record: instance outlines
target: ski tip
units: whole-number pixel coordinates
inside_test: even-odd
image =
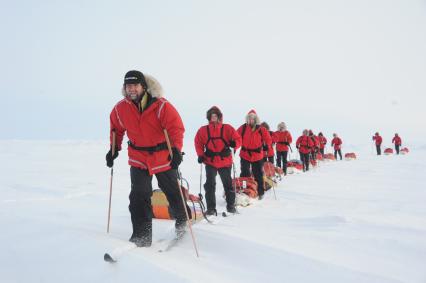
[[[111,263],[115,263],[117,261],[115,260],[107,253],[105,253],[104,256],[104,261]]]

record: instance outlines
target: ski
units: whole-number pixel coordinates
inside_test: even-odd
[[[133,243],[129,243],[127,244],[122,246],[114,249],[111,253],[105,253],[104,256],[104,261],[107,262],[111,263],[115,263],[117,262],[119,257],[125,253],[126,253],[137,248],[137,246]]]
[[[118,259],[123,255],[134,250],[138,249],[137,245],[131,242],[129,242],[121,246],[117,247],[110,253],[106,252],[104,255],[104,260],[105,262],[114,263],[118,262]],[[171,241],[173,241],[176,236],[175,232],[175,228],[173,226],[173,228],[170,232],[166,233],[165,237],[161,238],[151,244],[153,248],[158,245],[165,244],[168,246]],[[147,247],[143,248],[140,249],[151,249]],[[170,234],[172,234],[172,237],[170,237]]]
[[[164,247],[159,249],[158,252],[163,253],[161,252],[166,252],[170,250],[174,247],[179,243],[186,233],[187,232],[184,232],[179,235],[177,235],[172,239],[170,241],[166,242],[166,245]]]
[[[225,212],[222,212],[222,217],[227,217],[239,214],[239,212],[238,211],[234,213],[227,212],[223,211]]]

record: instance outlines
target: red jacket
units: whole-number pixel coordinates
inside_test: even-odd
[[[283,143],[286,142],[289,144],[293,143],[292,142],[292,137],[289,131],[285,130],[287,131],[278,131],[274,132],[273,136],[273,140],[276,144],[276,151],[278,152],[287,151],[289,150],[289,146]]]
[[[382,137],[379,135],[375,135],[374,137],[373,135],[373,140],[375,140],[375,144],[377,145],[381,145],[382,141]]]
[[[303,154],[307,154],[310,153],[312,147],[314,147],[314,144],[312,140],[309,136],[307,136],[303,135],[299,137],[296,142],[296,146],[299,150],[299,152]]]
[[[402,141],[400,137],[398,136],[394,136],[393,140],[392,138],[392,143],[394,143],[396,145],[401,145],[402,143]]]
[[[135,149],[129,145],[128,149],[129,165],[144,169],[148,169],[150,175],[166,171],[170,169],[169,151],[165,145],[166,140],[163,129],[167,130],[172,147],[182,150],[183,143],[184,127],[182,120],[177,111],[166,99],[161,98],[161,93],[153,97],[150,95],[146,108],[141,114],[136,106],[128,97],[117,103],[110,114],[110,123],[111,133],[110,138],[114,130],[116,134],[116,145],[120,151],[124,134],[126,131],[129,140],[134,146],[141,147],[153,147],[162,144],[162,149],[151,153],[147,151],[143,151]]]
[[[271,140],[271,144],[270,146],[266,146],[268,145],[264,143],[265,147],[267,147],[267,150],[264,150],[264,157],[273,157],[275,153],[274,154],[273,142],[274,144],[273,135],[272,137],[273,132],[272,131],[268,131],[269,136],[270,134]]]
[[[331,146],[334,146],[334,150],[338,150],[341,149],[342,141],[339,137],[335,137],[331,142]]]
[[[318,136],[312,135],[310,136],[309,136],[312,140],[314,144],[314,146],[315,148],[319,148],[320,146],[320,142]]]
[[[321,149],[325,148],[326,142],[327,144],[327,139],[323,136],[318,136],[319,140],[319,145],[320,149]]]
[[[201,127],[198,131],[194,139],[195,148],[198,156],[203,156],[205,164],[212,166],[216,168],[228,167],[232,167],[232,148],[229,148],[230,141],[235,141],[236,145],[235,149],[238,149],[241,145],[241,137],[231,125],[227,124],[209,122],[209,124]],[[216,154],[222,152],[224,156],[222,156]],[[210,133],[210,141],[208,137]]]
[[[240,135],[242,139],[242,147],[240,151],[240,157],[250,162],[255,162],[260,160],[264,158],[263,147],[264,143],[268,148],[268,153],[272,148],[272,139],[267,129],[258,125],[256,126],[254,132],[249,125],[245,124],[240,126],[237,131]],[[244,129],[244,135],[242,134]]]

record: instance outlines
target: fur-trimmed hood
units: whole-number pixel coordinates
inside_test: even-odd
[[[280,122],[277,127],[278,131],[286,131],[287,129],[286,124],[284,122]]]
[[[255,118],[256,124],[256,125],[260,125],[261,124],[260,119],[257,114],[255,110],[253,109],[249,111],[245,118],[247,125],[249,122],[249,118],[251,117]]]
[[[163,97],[164,92],[162,87],[160,83],[153,77],[151,75],[145,74],[144,73],[145,80],[147,84],[147,92],[154,98],[159,98]],[[127,94],[126,94],[124,85],[123,84],[122,91],[122,95],[127,98]]]

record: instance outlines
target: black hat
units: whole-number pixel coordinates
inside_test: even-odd
[[[135,70],[130,70],[132,71],[128,71],[125,75],[124,82],[124,84],[136,84],[140,83],[144,88],[145,89],[147,89],[147,84],[144,76],[142,72]]]

